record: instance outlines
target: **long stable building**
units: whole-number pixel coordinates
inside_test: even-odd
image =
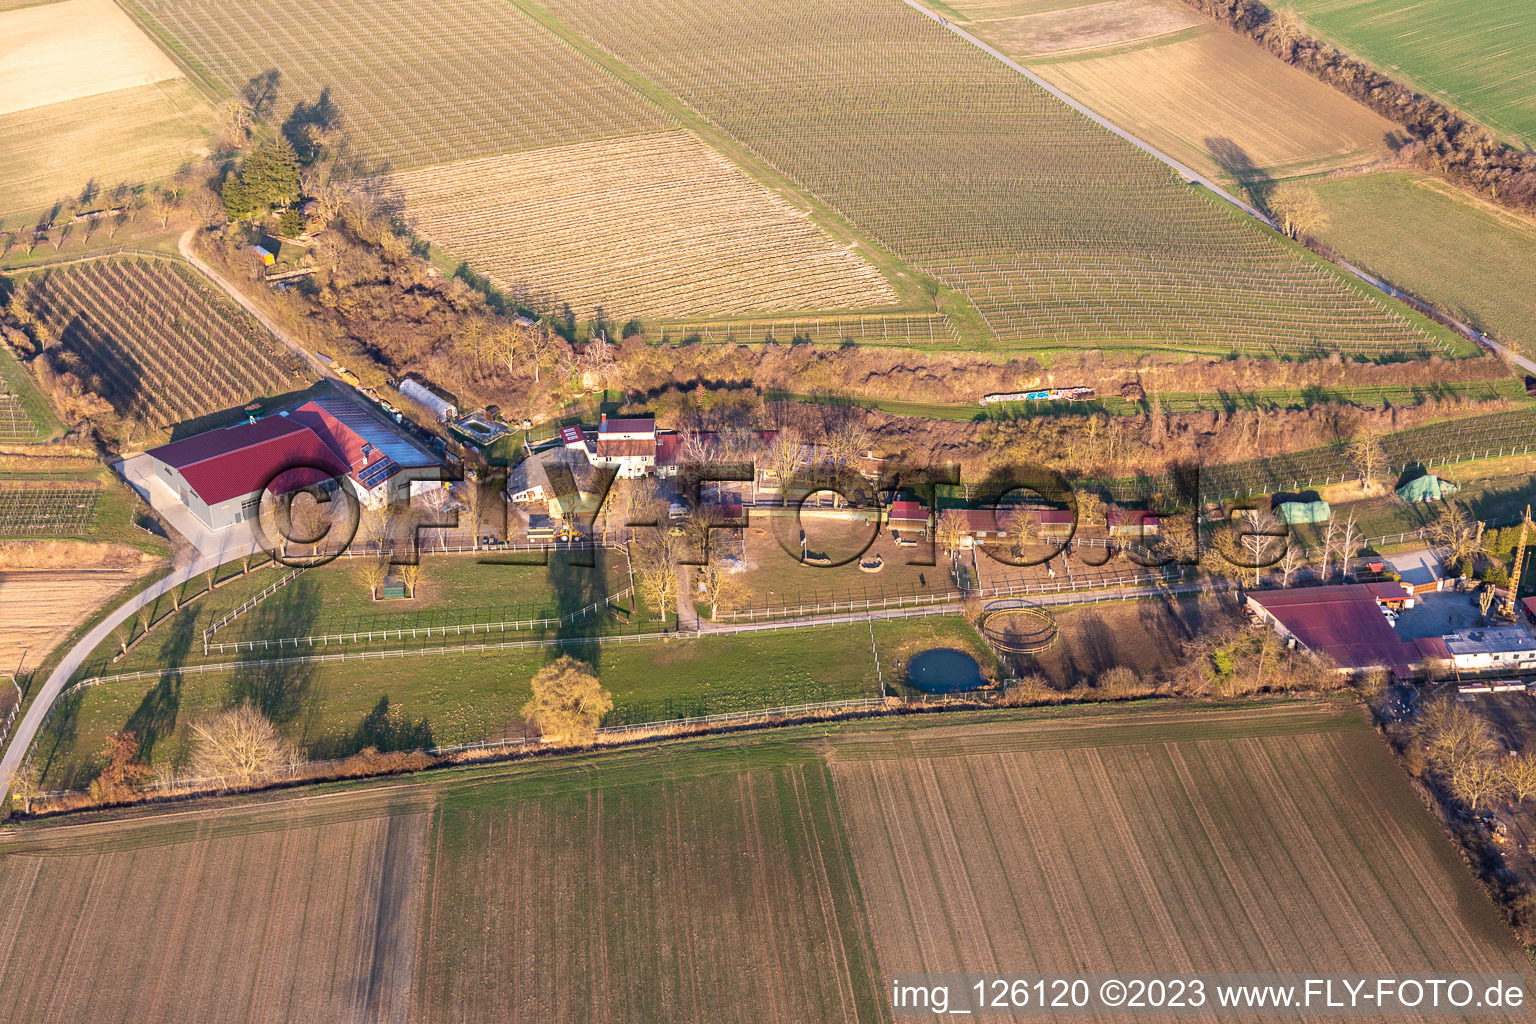
[[[1444,643],[1434,638],[1427,642],[1402,640],[1388,621],[1384,609],[1402,607],[1413,600],[1400,583],[1366,583],[1251,592],[1244,595],[1246,609],[1274,628],[1281,635],[1332,659],[1341,671],[1358,672],[1384,668],[1403,678],[1413,675],[1416,666],[1427,657],[1443,656]]]
[[[205,527],[216,532],[254,518],[265,490],[279,495],[339,478],[364,507],[376,507],[390,498],[391,484],[403,470],[438,466],[440,461],[345,396],[324,396],[293,409],[175,441],[146,452],[154,471]]]

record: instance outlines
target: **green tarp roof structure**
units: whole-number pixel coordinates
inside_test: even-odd
[[[1396,490],[1396,494],[1405,501],[1410,503],[1440,500],[1444,494],[1453,493],[1458,486],[1451,482],[1443,480],[1432,474],[1426,474],[1408,481]]]
[[[1331,517],[1331,507],[1326,501],[1315,501],[1313,502],[1284,502],[1275,511],[1277,518],[1284,524],[1327,522]]]

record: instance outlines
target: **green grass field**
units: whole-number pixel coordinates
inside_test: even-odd
[[[1396,0],[1282,0],[1273,6],[1292,9],[1322,35],[1350,53],[1366,59],[1392,77],[1404,81],[1469,114],[1498,133],[1529,143],[1536,140],[1536,24],[1526,0],[1418,0],[1406,5]]]
[[[1354,263],[1434,303],[1528,355],[1536,354],[1536,224],[1498,210],[1431,178],[1412,174],[1389,173],[1318,181],[1314,187],[1324,204],[1331,221],[1320,237]]]
[[[613,643],[575,642],[567,646],[296,665],[255,664],[211,674],[167,673],[156,679],[114,681],[82,690],[60,701],[36,753],[59,787],[82,786],[96,770],[95,756],[108,735],[127,728],[135,732],[154,765],[174,767],[190,755],[190,722],[210,711],[249,699],[315,757],[344,756],[366,746],[401,750],[523,735],[519,710],[529,695],[529,681],[539,667],[564,652],[592,663],[616,703],[605,724],[617,725],[879,695],[881,681],[895,686],[895,667],[923,648],[957,646],[991,666],[994,662],[974,630],[960,618],[936,617],[873,623],[863,624],[709,637]],[[199,610],[193,604],[150,636],[164,664],[197,662]],[[90,666],[109,672],[144,662],[137,655],[133,662]],[[274,579],[265,569],[252,578]]]
[[[52,407],[30,376],[7,347],[0,345],[0,443],[31,443],[49,440],[63,432],[63,427]]]

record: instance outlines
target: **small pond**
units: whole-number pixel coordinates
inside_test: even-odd
[[[907,683],[919,691],[938,694],[963,692],[978,689],[985,683],[978,662],[969,654],[953,648],[939,648],[922,652],[912,657],[907,666]]]

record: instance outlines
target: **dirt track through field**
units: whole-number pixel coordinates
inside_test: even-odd
[[[1317,715],[1317,732],[1305,733],[1306,716],[1285,723],[1260,712],[1241,729],[1224,722],[1220,738],[1202,738],[1199,722],[1166,722],[1163,738],[1085,723],[997,729],[958,748],[915,734],[880,751],[878,742],[834,743],[833,772],[883,971],[1043,972],[1180,972],[1308,971],[1404,973],[1433,970],[1519,972],[1524,965],[1513,942],[1369,732]],[[1284,734],[1268,734],[1269,718]]]

